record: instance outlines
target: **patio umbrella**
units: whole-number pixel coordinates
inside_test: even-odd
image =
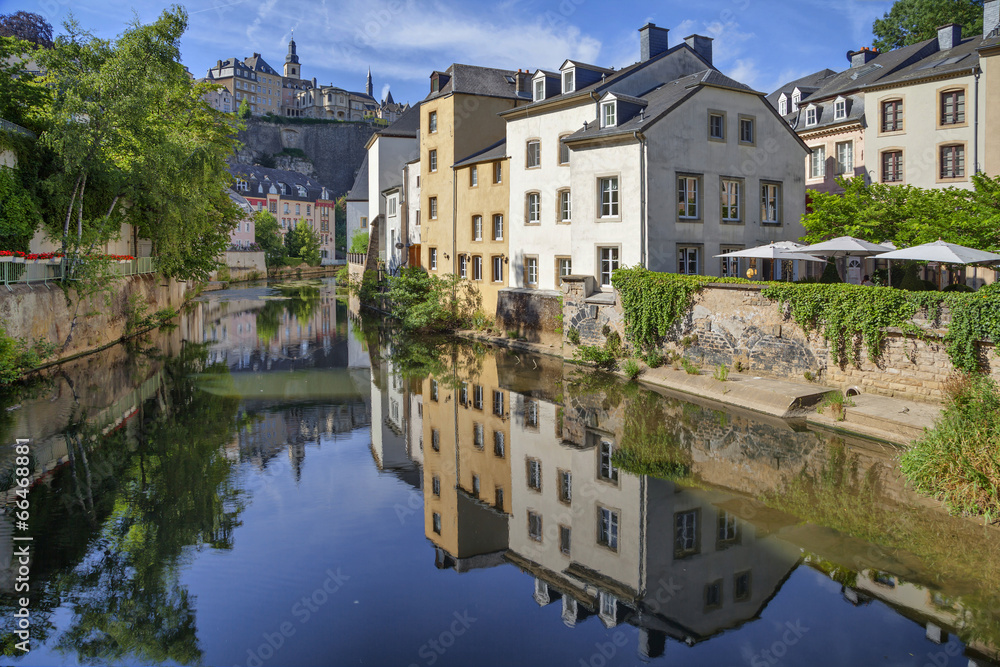
[[[934,262],[965,265],[992,262],[1000,262],[1000,255],[946,242],[940,240],[916,246],[892,251],[877,255],[876,259],[892,260],[892,259]]]
[[[716,258],[746,258],[767,259],[794,260],[820,262],[825,262],[825,259],[818,258],[800,251],[781,246],[779,243],[792,243],[790,242],[779,242],[757,247],[715,255]]]
[[[802,248],[801,252],[821,255],[829,257],[854,256],[866,257],[886,252],[887,247],[848,236],[844,236]]]

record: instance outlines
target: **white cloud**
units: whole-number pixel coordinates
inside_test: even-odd
[[[381,93],[379,99],[380,101],[386,99],[387,96],[390,90],[390,88],[389,84],[385,84],[382,86]]]

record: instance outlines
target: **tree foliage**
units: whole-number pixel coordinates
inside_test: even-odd
[[[897,0],[889,11],[880,19],[876,19],[873,25],[873,32],[875,36],[874,47],[883,52],[930,39],[936,36],[938,27],[950,23],[957,23],[962,25],[964,35],[983,34],[983,0]]]
[[[391,314],[405,332],[445,331],[459,327],[471,317],[481,306],[481,297],[475,285],[453,274],[442,277],[430,274],[420,266],[402,269],[399,276],[390,276],[387,296]]]
[[[907,185],[866,184],[863,177],[837,180],[844,191],[842,195],[809,190],[812,201],[811,210],[803,217],[802,223],[807,231],[806,242],[815,243],[846,235],[877,243],[891,241],[899,247],[909,247],[939,239],[984,250],[1000,249],[1000,178],[992,178],[983,174],[972,176],[973,190],[953,188],[923,189]]]
[[[15,170],[0,165],[0,249],[27,251],[31,239],[42,219],[35,201],[29,192],[22,184]]]
[[[305,220],[301,220],[285,234],[285,243],[287,255],[291,257],[300,258],[311,266],[318,266],[321,260],[319,236]]]
[[[280,233],[277,219],[269,211],[261,210],[254,214],[255,241],[265,253],[267,267],[277,267],[285,264],[287,258],[285,246]]]
[[[36,47],[52,48],[53,44],[52,26],[40,14],[23,11],[19,11],[14,13],[0,15],[0,37],[14,37],[31,43]]]
[[[0,117],[35,131],[43,129],[33,120],[33,110],[42,107],[49,99],[49,91],[38,83],[35,79],[24,72],[25,60],[31,50],[31,44],[16,37],[0,36]],[[4,139],[3,144],[8,144],[8,140]]]
[[[357,230],[352,237],[350,249],[350,253],[367,253],[369,242],[369,233],[362,230]]]

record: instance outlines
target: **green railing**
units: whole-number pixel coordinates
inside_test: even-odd
[[[12,292],[12,285],[24,284],[31,288],[35,285],[40,284],[48,288],[50,282],[67,280],[66,259],[60,260],[27,260],[23,262],[7,261],[0,262],[0,281]],[[131,260],[111,262],[111,271],[114,275],[125,277],[156,272],[153,257],[141,257]]]

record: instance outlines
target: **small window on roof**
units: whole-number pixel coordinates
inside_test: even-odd
[[[846,106],[846,99],[842,98],[838,98],[835,102],[835,120],[840,120],[845,119],[847,115]]]
[[[545,82],[544,78],[539,78],[534,83],[534,90],[533,101],[539,101],[544,100],[545,96]]]
[[[614,127],[616,124],[616,104],[614,100],[602,103],[601,108],[601,127]]]
[[[575,70],[571,69],[563,73],[563,93],[567,93],[575,91]]]

